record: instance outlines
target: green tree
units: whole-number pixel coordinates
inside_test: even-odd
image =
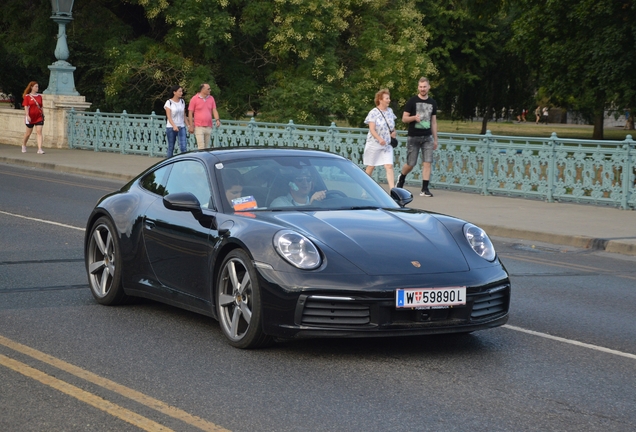
[[[513,110],[518,111],[531,107],[533,87],[530,71],[510,47],[512,17],[516,10],[505,1],[484,1],[450,0],[439,2],[428,0],[421,0],[417,5],[424,15],[424,25],[431,34],[428,52],[438,71],[432,91],[441,108],[441,115],[451,119],[465,119],[474,117],[476,113],[483,117],[482,133],[486,132],[488,120],[494,115],[497,119],[503,111]]]
[[[166,84],[161,79],[179,82],[193,93],[202,79],[210,83],[221,107],[230,115],[240,118],[247,109],[262,113],[267,119],[281,120],[290,118],[298,122],[328,124],[333,114],[354,124],[360,124],[373,104],[373,94],[382,87],[388,87],[397,103],[404,101],[411,91],[418,76],[435,71],[424,51],[427,35],[413,1],[363,0],[210,0],[206,1],[186,0],[171,4],[163,0],[129,0],[144,8],[146,17],[152,28],[163,29],[144,39],[113,46],[107,50],[115,67],[107,77],[107,95],[115,99],[126,87],[137,86],[155,94]]]
[[[331,114],[348,120],[350,124],[360,125],[373,105],[373,95],[381,88],[388,88],[395,105],[401,106],[413,92],[418,78],[435,70],[425,51],[428,34],[421,24],[421,16],[412,1],[310,0],[301,2],[289,0],[275,2],[273,26],[265,47],[275,60],[276,66],[269,76],[263,102],[273,116],[295,118],[303,122],[328,123]]]
[[[102,111],[127,111],[134,113],[160,112],[169,87],[179,82],[191,96],[202,82],[210,83],[222,115],[238,118],[250,109],[267,119],[308,123],[328,124],[334,116],[347,119],[351,124],[360,124],[373,104],[373,94],[382,87],[390,88],[395,106],[402,105],[413,92],[417,77],[436,72],[425,51],[428,34],[421,24],[422,18],[412,0],[181,0],[75,0],[73,12],[74,19],[67,27],[71,63],[77,68],[74,74],[77,90]],[[46,0],[5,0],[0,6],[0,32],[2,36],[0,84],[16,94],[26,85],[25,76],[44,82],[49,80],[48,65],[54,62],[56,24],[50,20],[50,2]]]
[[[118,106],[127,106],[106,99],[104,89],[105,78],[114,68],[106,54],[106,47],[125,43],[135,37],[134,27],[139,28],[139,21],[145,21],[142,8],[117,0],[76,0],[73,9],[73,19],[66,28],[70,56],[68,60],[76,69],[74,73],[76,87],[95,107],[106,111]],[[18,97],[20,102],[22,92],[29,80],[39,81],[41,92],[47,88],[50,74],[47,66],[56,61],[54,54],[56,44],[57,24],[51,20],[51,4],[49,0],[4,0],[0,6],[0,61],[2,65],[0,69],[0,85]],[[131,92],[122,92],[134,102],[140,100],[139,95]]]
[[[147,27],[142,9],[129,4],[120,0],[75,0],[73,8],[73,20],[67,27],[68,42],[70,54],[69,62],[76,68],[74,74],[76,89],[91,103],[93,108],[108,112],[120,112],[124,109],[134,112],[148,112],[148,105],[140,105],[139,101],[144,99],[144,92],[136,93],[132,88],[122,92],[120,98],[113,99],[107,97],[105,90],[107,86],[106,77],[110,75],[115,66],[109,55],[108,48],[119,45],[124,45],[137,37],[136,32]]]
[[[573,108],[592,118],[594,125],[593,139],[603,139],[603,121],[605,109],[615,106],[621,107],[634,107],[636,103],[636,85],[631,76],[636,68],[636,4],[635,0],[565,0],[557,1],[535,0],[520,0],[519,4],[523,12],[514,24],[514,33],[515,46],[520,54],[524,55],[527,63],[536,67],[540,84],[551,97],[551,101],[566,108]]]
[[[6,94],[10,93],[15,97],[17,109],[22,101],[22,93],[29,81],[37,81],[40,85],[40,91],[44,90],[48,85],[49,72],[46,66],[55,60],[54,55],[55,41],[54,37],[57,33],[57,25],[49,18],[51,14],[51,5],[49,0],[4,0],[0,10],[0,65],[0,86]],[[51,53],[48,57],[42,53]]]

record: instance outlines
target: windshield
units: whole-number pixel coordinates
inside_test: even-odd
[[[348,160],[332,157],[285,156],[286,157],[254,157],[217,164],[216,168],[226,206],[228,211],[291,210],[331,210],[365,208],[395,208],[399,207],[382,188],[357,166]]]

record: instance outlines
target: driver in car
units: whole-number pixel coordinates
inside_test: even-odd
[[[270,205],[272,207],[280,207],[303,206],[312,204],[315,201],[322,201],[326,196],[326,190],[319,191],[315,192],[310,196],[313,186],[313,180],[310,171],[306,169],[302,169],[294,176],[288,184],[289,188],[289,194],[274,199]]]

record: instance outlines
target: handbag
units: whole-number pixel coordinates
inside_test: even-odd
[[[390,145],[394,148],[396,148],[397,147],[399,143],[397,139],[392,137],[390,139]],[[386,123],[390,130],[390,133],[393,133],[394,130],[391,130],[390,126],[389,126],[388,122],[384,116],[381,110],[378,109],[378,110],[381,114],[385,120]]]

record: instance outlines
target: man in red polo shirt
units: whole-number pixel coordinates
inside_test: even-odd
[[[198,148],[201,149],[207,148],[210,141],[213,126],[212,119],[213,115],[217,126],[215,127],[220,127],[220,121],[214,98],[210,94],[210,85],[204,82],[200,87],[200,91],[191,98],[188,108],[189,126],[189,132],[195,134]]]

